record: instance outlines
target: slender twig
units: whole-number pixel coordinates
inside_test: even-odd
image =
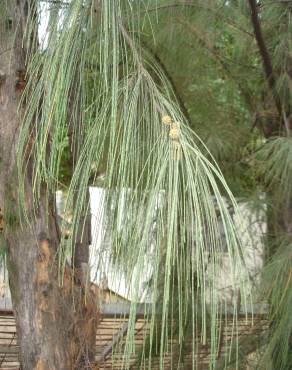
[[[182,98],[174,81],[172,77],[168,71],[166,67],[160,58],[157,53],[153,52],[150,47],[149,47],[148,47],[144,42],[143,47],[148,49],[147,50],[152,56],[155,61],[160,67],[167,79],[173,91],[175,97],[179,105],[181,111],[184,115],[190,124],[191,122],[191,118],[186,107]]]
[[[147,50],[164,73],[171,87],[175,97],[180,107],[181,111],[190,124],[190,117],[186,108],[183,102],[170,75],[167,71],[165,66],[159,58],[157,54],[153,53],[148,47]],[[134,41],[131,37],[121,21],[120,19],[119,23],[119,27],[123,36],[133,52],[133,56],[135,61],[140,69],[144,74],[149,74],[146,68],[141,60],[140,53],[137,48]],[[157,103],[156,108],[161,114],[166,113],[162,111]],[[144,46],[145,49],[145,45]]]

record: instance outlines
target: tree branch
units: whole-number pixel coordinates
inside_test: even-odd
[[[157,54],[152,51],[144,42],[142,46],[148,52],[159,66],[167,79],[171,87],[173,92],[181,111],[190,124],[191,122],[190,116],[186,107],[178,91],[172,78],[168,72],[165,66]],[[139,53],[133,40],[121,22],[119,22],[119,26],[122,33],[125,39],[132,50],[134,58],[138,66],[143,70],[147,71],[140,59]],[[156,109],[162,114],[160,107],[157,104]]]
[[[255,38],[256,40],[261,57],[263,66],[268,84],[269,87],[272,93],[275,104],[280,117],[282,117],[282,106],[281,101],[276,91],[276,80],[274,75],[273,68],[270,56],[263,36],[260,22],[258,14],[258,6],[256,0],[248,0],[251,12],[251,19],[254,31]]]

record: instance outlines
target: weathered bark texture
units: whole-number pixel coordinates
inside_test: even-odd
[[[32,189],[29,169],[28,169],[25,187],[27,212],[32,225],[21,225],[18,218],[19,212],[17,191],[18,187],[16,168],[16,156],[20,122],[19,104],[21,92],[18,75],[25,70],[25,51],[22,47],[23,35],[28,7],[32,0],[10,0],[1,8],[0,23],[0,179],[0,207],[3,214],[5,223],[3,234],[8,250],[8,264],[10,285],[17,326],[22,370],[54,370],[89,369],[94,356],[97,319],[96,292],[91,292],[83,283],[76,284],[71,266],[66,266],[63,287],[58,286],[58,269],[55,259],[59,241],[59,232],[55,214],[54,197],[50,198],[49,207],[45,206],[48,195],[43,189],[39,202],[37,213],[33,216],[32,201]]]

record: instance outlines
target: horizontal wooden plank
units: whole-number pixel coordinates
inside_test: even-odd
[[[99,369],[120,369],[124,360],[124,337],[126,333],[129,310],[129,304],[115,304],[110,309],[106,310],[106,314],[102,316],[97,332],[96,339],[96,357],[101,363]],[[0,318],[0,368],[4,370],[16,370],[18,365],[17,360],[19,349],[17,345],[17,339],[15,322],[13,316],[8,311],[8,315],[2,314]],[[263,314],[259,317],[255,316],[253,320],[243,317],[239,317],[235,326],[231,317],[225,321],[217,331],[221,333],[222,341],[220,347],[221,351],[226,353],[230,347],[230,340],[238,329],[238,335],[243,337],[252,334],[256,334],[268,329],[269,323]],[[141,315],[141,306],[136,317],[135,330],[135,352],[131,357],[130,362],[134,367],[138,357],[138,355],[143,346],[144,339],[149,333],[149,324]],[[195,356],[193,353],[193,346],[190,340],[184,342],[184,348],[186,352],[184,357],[185,363],[191,365],[193,361],[199,361],[201,365],[209,363],[210,349],[207,342],[206,346],[198,345],[199,351]],[[178,340],[170,337],[167,346],[169,353],[165,353],[165,369],[169,369],[172,360],[177,361],[175,357],[180,347]],[[153,357],[151,364],[151,369],[155,370],[159,369],[159,361]],[[123,311],[122,317],[115,316],[117,308]],[[148,364],[147,359],[145,359],[145,364]],[[143,304],[143,312],[146,308]]]

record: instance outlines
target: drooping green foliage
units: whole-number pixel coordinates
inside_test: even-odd
[[[217,218],[222,218],[231,266],[235,276],[242,267],[242,259],[234,227],[221,196],[233,199],[213,158],[218,162],[228,185],[237,196],[257,200],[261,207],[268,205],[268,226],[276,224],[276,229],[268,230],[266,248],[277,252],[268,260],[262,276],[264,299],[270,303],[271,328],[267,342],[259,351],[263,368],[291,369],[291,328],[289,314],[291,283],[290,270],[291,258],[290,254],[289,207],[291,203],[290,149],[291,113],[291,6],[289,1],[260,1],[257,6],[261,26],[275,75],[275,88],[272,92],[265,77],[260,53],[254,36],[248,2],[239,0],[225,1],[82,1],[50,2],[51,12],[48,29],[48,39],[43,49],[38,49],[29,56],[28,83],[26,95],[27,109],[19,145],[20,184],[23,184],[24,159],[29,152],[34,161],[35,206],[43,182],[52,193],[65,182],[69,187],[67,213],[74,209],[72,239],[67,246],[61,242],[59,257],[61,272],[68,254],[72,255],[80,217],[87,204],[87,189],[89,184],[99,182],[106,190],[103,209],[111,215],[109,223],[112,243],[112,261],[126,273],[129,281],[137,279],[137,292],[145,255],[150,250],[154,260],[151,283],[153,291],[153,310],[162,321],[158,324],[152,315],[150,337],[146,340],[151,355],[154,347],[159,348],[162,369],[167,337],[173,335],[166,322],[173,317],[178,323],[176,334],[182,342],[186,335],[198,335],[203,342],[210,334],[215,352],[218,334],[215,323],[221,309],[210,274],[214,277],[219,267],[222,244]],[[125,365],[133,349],[133,333],[130,329],[126,348]],[[74,170],[68,158],[68,150],[74,145]],[[143,353],[140,363],[148,364],[148,357]],[[130,327],[133,327],[135,309],[133,305]],[[280,103],[282,112],[275,105],[275,96]],[[27,28],[28,33],[34,29],[32,25]],[[154,336],[159,327],[159,338]],[[25,201],[22,193],[19,201]],[[185,320],[191,320],[188,328]]]
[[[259,175],[263,177],[265,182],[269,188],[275,192],[275,197],[279,197],[279,203],[291,199],[291,184],[292,180],[291,175],[291,165],[292,145],[291,147],[292,142],[290,137],[276,137],[263,144],[256,154],[256,158],[258,159]],[[276,191],[280,189],[280,191]]]
[[[58,189],[61,175],[60,171],[66,148],[66,135],[75,157],[66,206],[67,213],[73,210],[71,238],[67,244],[62,241],[58,253],[61,275],[68,255],[74,255],[74,242],[84,208],[88,207],[87,193],[90,180],[95,181],[100,173],[104,174],[103,186],[105,190],[104,209],[112,209],[111,225],[112,253],[116,264],[126,272],[129,281],[134,284],[135,290],[125,348],[124,365],[127,369],[132,352],[136,303],[139,299],[139,288],[142,278],[145,255],[152,250],[152,314],[150,318],[150,344],[154,339],[154,330],[158,317],[160,321],[159,347],[160,367],[164,369],[164,357],[168,339],[174,335],[169,329],[169,321],[177,321],[179,343],[183,343],[187,331],[193,344],[193,368],[197,361],[195,349],[198,341],[205,342],[210,337],[212,350],[210,368],[214,367],[219,334],[217,323],[225,309],[219,300],[215,285],[215,279],[220,266],[223,249],[226,248],[234,287],[236,277],[241,275],[243,303],[247,298],[245,287],[246,277],[243,254],[234,225],[223,196],[236,208],[234,199],[211,153],[191,128],[174,86],[163,66],[143,41],[143,30],[159,26],[160,16],[155,13],[156,2],[114,1],[88,1],[74,0],[63,6],[57,4],[50,14],[47,44],[29,55],[28,82],[26,90],[26,111],[20,137],[18,159],[20,179],[20,203],[24,205],[24,178],[27,162],[24,158],[32,159],[34,198],[36,210],[41,190],[45,183],[51,193]],[[153,213],[156,208],[155,243],[151,241],[153,233]],[[220,218],[225,238],[223,243],[218,217]],[[237,307],[234,300],[231,307],[236,317]],[[218,80],[218,96],[224,81]],[[145,356],[143,366],[147,367],[148,360]],[[216,87],[216,82],[210,80],[210,85]],[[159,315],[155,315],[158,301]],[[204,110],[196,115],[202,118]],[[174,301],[178,308],[173,310]],[[122,227],[119,220],[123,217]]]

